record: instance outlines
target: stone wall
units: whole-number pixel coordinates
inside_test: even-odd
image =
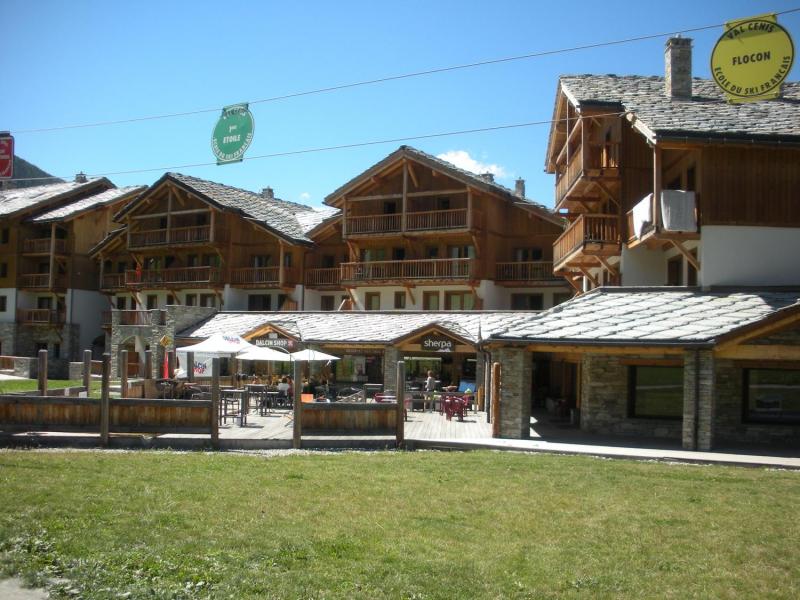
[[[683,448],[695,450],[710,450],[714,443],[714,426],[716,397],[715,372],[715,360],[710,350],[687,350],[684,355],[684,407],[682,437]],[[697,408],[698,424],[695,428],[695,404],[697,400]],[[696,373],[699,373],[699,380],[696,379]],[[697,437],[695,440],[695,429],[697,429]]]
[[[582,359],[581,378],[581,407],[580,417],[581,429],[587,432],[601,434],[626,435],[681,439],[681,424],[679,420],[628,417],[628,366],[622,363],[623,359],[644,358],[656,358],[652,356],[585,354]]]
[[[383,366],[384,378],[384,390],[395,390],[396,386],[396,381],[397,363],[400,359],[401,352],[396,348],[388,345],[384,350]]]
[[[17,324],[14,322],[0,322],[0,347],[2,355],[11,356],[15,355],[15,345],[17,328]]]
[[[16,338],[15,356],[30,357],[37,356],[37,344],[46,343],[49,352],[48,361],[48,377],[58,379],[67,379],[69,372],[69,361],[80,355],[79,340],[80,325],[76,324],[68,324],[59,329],[46,325],[31,325],[27,324],[19,326]],[[54,357],[56,344],[59,344],[59,358]]]
[[[500,434],[502,438],[525,439],[530,438],[532,360],[529,352],[522,348],[504,347],[493,351],[492,356],[493,361],[501,363],[500,390]]]

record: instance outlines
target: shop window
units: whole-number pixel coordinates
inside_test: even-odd
[[[322,311],[335,311],[335,297],[331,295],[324,295],[320,297],[320,307]]]
[[[438,311],[440,308],[439,300],[439,296],[440,296],[438,291],[427,291],[423,293],[423,310],[429,310]]]
[[[511,310],[543,310],[543,294],[511,294]]]
[[[681,419],[683,414],[683,367],[654,366],[629,366],[629,418]]]
[[[148,295],[146,299],[146,304],[147,310],[152,310],[157,308],[158,304],[158,297],[155,295]]]
[[[366,292],[365,295],[365,310],[374,311],[380,310],[380,292]]]
[[[271,295],[267,294],[253,294],[248,296],[248,311],[271,311]]]
[[[212,307],[212,308],[216,306],[216,298],[214,294],[200,294],[199,299],[201,307]]]
[[[197,295],[195,294],[186,294],[185,297],[185,302],[186,306],[196,306],[197,304]]]
[[[750,422],[785,424],[800,424],[800,369],[744,369],[743,374],[743,421]]]
[[[470,310],[474,309],[474,295],[470,292],[454,291],[452,292],[445,292],[445,310]]]
[[[406,295],[405,291],[394,292],[394,309],[406,309]]]
[[[683,257],[679,255],[668,260],[667,265],[667,280],[666,285],[671,286],[683,286],[683,280],[682,274],[683,266]]]

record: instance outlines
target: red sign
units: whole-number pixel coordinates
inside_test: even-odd
[[[6,134],[0,134],[0,179],[11,179],[13,175],[14,149],[14,140],[13,136]]]

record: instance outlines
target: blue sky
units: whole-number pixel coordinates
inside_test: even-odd
[[[209,140],[219,112],[127,124],[36,133],[24,130],[214,108],[290,93],[440,67],[717,24],[727,20],[800,7],[800,0],[631,2],[612,0],[601,2],[467,1],[341,2],[117,2],[0,0],[2,30],[0,128],[15,133],[17,154],[54,175],[69,177],[80,170],[92,174],[148,169],[152,172],[109,176],[118,185],[151,184],[169,169],[252,190],[272,186],[280,198],[317,205],[332,191],[397,148],[397,143],[249,161],[230,165],[174,169],[179,165],[214,162]],[[558,74],[574,73],[663,74],[663,45],[667,37],[486,66],[253,105],[256,128],[248,156],[551,119]],[[431,154],[457,156],[468,167],[496,170],[498,181],[512,188],[515,177],[527,179],[527,196],[552,207],[554,179],[543,172],[548,125],[406,142]],[[721,28],[694,33],[694,75],[708,77],[710,52]],[[800,46],[800,11],[778,18]],[[797,64],[789,78],[797,80]]]

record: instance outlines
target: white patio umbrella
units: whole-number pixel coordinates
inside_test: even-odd
[[[340,357],[334,356],[317,350],[309,349],[299,351],[291,354],[292,359],[298,361],[324,361],[339,360]]]
[[[243,351],[235,356],[239,360],[274,361],[277,362],[289,362],[293,360],[290,354],[278,351],[268,347],[258,347],[256,346]]]
[[[190,352],[217,357],[230,357],[246,350],[257,348],[245,340],[241,336],[226,334],[214,334],[205,340],[193,345],[181,347],[177,349],[177,353],[184,353]]]

